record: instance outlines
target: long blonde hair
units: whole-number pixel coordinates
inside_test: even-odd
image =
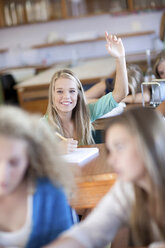
[[[77,103],[75,107],[72,112],[72,118],[74,125],[75,130],[78,138],[79,144],[84,144],[84,145],[93,143],[93,140],[91,130],[93,129],[92,125],[90,121],[90,117],[89,110],[87,106],[84,91],[82,85],[80,81],[70,70],[65,69],[63,70],[58,71],[53,75],[49,88],[49,95],[47,112],[48,118],[49,123],[59,132],[63,135],[65,136],[65,131],[62,125],[62,123],[60,117],[56,108],[54,105],[54,100],[55,84],[58,78],[66,78],[71,80],[75,82],[77,86],[78,92],[78,96]]]
[[[27,149],[29,164],[26,175],[28,179],[34,181],[38,178],[42,178],[45,177],[49,179],[56,185],[64,187],[67,193],[69,192],[73,185],[73,176],[70,170],[68,165],[61,159],[59,155],[58,148],[55,136],[48,124],[44,123],[43,121],[39,121],[40,116],[27,113],[20,109],[16,107],[6,106],[0,106],[0,135],[5,135],[3,136],[19,139],[26,141],[27,145]]]
[[[161,238],[165,239],[165,213],[164,209],[165,203],[165,154],[164,150],[165,144],[165,125],[163,121],[157,112],[153,109],[149,108],[144,108],[141,107],[137,108],[133,108],[126,111],[121,115],[115,117],[111,119],[109,124],[108,129],[112,126],[116,124],[121,124],[125,126],[134,137],[135,135],[137,142],[137,146],[141,155],[144,160],[145,167],[150,189],[152,193],[150,194],[140,187],[134,183],[135,201],[133,205],[130,221],[130,225],[132,234],[133,245],[139,246],[143,245],[147,245],[153,241],[155,241],[153,235],[151,225],[151,219],[155,221],[160,232]]]

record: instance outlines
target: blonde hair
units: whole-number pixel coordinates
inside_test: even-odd
[[[29,164],[26,175],[28,179],[34,181],[38,178],[42,178],[45,177],[51,180],[55,185],[64,187],[64,188],[68,194],[73,185],[73,176],[70,170],[68,165],[63,162],[59,155],[57,144],[55,136],[52,132],[51,128],[47,124],[42,121],[39,121],[40,116],[36,115],[31,115],[16,107],[6,106],[0,106],[0,135],[23,140],[27,143],[27,149]]]
[[[132,95],[135,96],[135,94],[141,91],[141,84],[144,80],[144,78],[143,73],[141,69],[138,65],[134,64],[127,64],[127,68],[128,82],[129,87]]]
[[[71,80],[75,82],[77,86],[78,92],[78,96],[77,103],[75,107],[72,112],[72,118],[74,125],[75,130],[78,138],[79,144],[84,145],[93,143],[92,133],[91,132],[93,128],[91,123],[90,121],[90,117],[89,110],[87,106],[84,91],[82,85],[80,81],[70,70],[65,69],[63,70],[58,71],[53,75],[49,88],[49,95],[47,112],[48,118],[49,123],[63,135],[65,136],[66,134],[61,121],[58,111],[54,105],[54,99],[55,85],[56,81],[60,78],[66,78]]]
[[[156,78],[159,79],[161,78],[159,72],[158,71],[158,67],[161,63],[165,61],[165,50],[163,51],[159,54],[158,55],[157,57],[153,68],[154,72]]]
[[[131,228],[133,245],[139,246],[143,245],[147,245],[155,240],[151,228],[151,219],[155,221],[157,225],[162,238],[165,239],[165,213],[164,209],[165,201],[165,154],[164,150],[165,144],[165,132],[164,125],[163,121],[157,112],[153,109],[149,108],[144,108],[140,107],[138,108],[133,108],[128,110],[122,114],[111,119],[107,130],[112,126],[116,124],[120,124],[125,126],[129,131],[132,135],[136,137],[137,146],[141,155],[144,160],[145,167],[150,189],[151,190],[151,194],[147,192],[134,183],[135,201],[133,205],[130,221],[130,226]]]

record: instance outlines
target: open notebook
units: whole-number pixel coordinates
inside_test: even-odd
[[[99,152],[99,149],[95,147],[91,147],[93,148],[77,148],[76,151],[72,152],[73,153],[67,154],[62,156],[68,163],[77,164],[81,166],[84,165],[95,157],[98,156]]]

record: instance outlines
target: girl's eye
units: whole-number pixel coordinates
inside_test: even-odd
[[[11,166],[15,167],[19,165],[19,160],[17,159],[11,159],[9,162]]]
[[[70,90],[70,93],[75,93],[77,91],[73,90]]]
[[[60,94],[62,93],[62,90],[58,90],[57,93]]]
[[[118,144],[116,147],[118,151],[122,150],[124,147],[124,145],[122,144]]]

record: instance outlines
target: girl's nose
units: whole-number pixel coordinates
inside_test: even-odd
[[[63,97],[65,98],[69,98],[69,93],[68,92],[64,92]]]

